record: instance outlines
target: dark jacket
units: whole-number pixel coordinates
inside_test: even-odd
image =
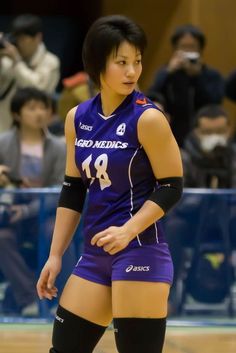
[[[169,73],[166,66],[159,70],[149,91],[159,92],[163,95],[166,101],[166,107],[171,116],[171,124],[173,132],[180,146],[182,146],[186,135],[190,131],[193,126],[193,117],[197,110],[207,104],[221,103],[224,95],[224,81],[219,72],[205,65],[204,65],[200,74],[192,77],[187,75],[184,70],[179,70],[173,73]]]
[[[226,80],[225,89],[226,96],[233,101],[235,101],[236,103],[236,70],[230,74]]]
[[[198,139],[194,133],[190,133],[185,142],[184,146],[181,150],[184,172],[184,187],[209,188],[211,185],[212,177],[217,178],[219,188],[236,188],[236,145],[230,142],[227,147],[217,147],[210,153],[204,153],[200,147]]]

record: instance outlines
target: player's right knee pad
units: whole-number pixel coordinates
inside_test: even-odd
[[[98,325],[76,315],[70,312],[59,305],[55,318],[54,323],[52,339],[53,348],[51,348],[50,353],[92,353],[94,348],[102,336],[106,329],[106,327]]]

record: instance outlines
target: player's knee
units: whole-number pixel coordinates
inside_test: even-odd
[[[114,318],[114,325],[115,337],[117,348],[119,353],[128,353],[132,352],[139,353],[161,353],[162,351],[164,341],[166,324],[166,319],[164,318],[157,319],[141,318]]]
[[[53,348],[51,348],[50,353],[91,353],[106,329],[106,327],[98,325],[76,315],[70,312],[59,305],[55,318],[54,323],[52,340]]]

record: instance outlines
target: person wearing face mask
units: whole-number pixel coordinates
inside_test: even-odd
[[[182,154],[184,166],[185,182],[185,187],[227,188],[234,187],[236,186],[236,146],[231,139],[229,118],[225,110],[220,105],[209,105],[199,110],[196,116],[196,126],[189,134],[186,139],[182,150]]]
[[[227,112],[219,105],[207,105],[198,111],[195,118],[195,126],[186,138],[181,152],[183,164],[184,176],[184,187],[195,188],[210,188],[214,189],[225,188],[236,188],[236,146],[231,137],[230,121]],[[176,301],[176,287],[182,267],[185,247],[193,248],[199,223],[202,216],[202,200],[200,195],[194,196],[190,194],[185,197],[182,204],[171,213],[171,222],[166,222],[165,229],[174,265],[175,271],[174,281],[170,295],[169,306],[170,313],[174,314],[178,303]],[[231,205],[230,216],[230,244],[235,247],[236,243],[234,233],[235,235],[235,210]],[[216,224],[213,234],[216,236],[220,232]],[[215,212],[214,206],[208,213]]]
[[[42,34],[42,22],[40,18],[31,14],[23,14],[15,18],[10,25],[10,35],[0,33],[0,132],[8,130],[12,124],[12,116],[10,112],[10,102],[12,97],[17,89],[29,86],[38,88],[50,94],[54,93],[60,77],[60,63],[58,57],[52,53],[48,51],[43,41]]]
[[[168,63],[163,67],[158,70],[149,89],[150,92],[157,92],[162,94],[166,101],[167,110],[172,117],[171,124],[172,130],[179,144],[181,147],[186,136],[193,126],[193,117],[200,108],[208,104],[220,104],[224,95],[224,82],[222,77],[218,71],[210,67],[204,63],[203,52],[206,42],[205,36],[200,29],[192,25],[188,24],[176,28],[171,38],[173,53]]]

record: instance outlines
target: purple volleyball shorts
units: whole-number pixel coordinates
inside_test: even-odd
[[[139,247],[125,249],[115,255],[111,255],[107,253],[98,254],[86,253],[82,254],[73,271],[73,274],[85,279],[108,286],[111,286],[112,281],[118,280],[156,282],[165,282],[171,284],[173,280],[173,264],[167,243],[157,243],[159,244],[146,245]]]

